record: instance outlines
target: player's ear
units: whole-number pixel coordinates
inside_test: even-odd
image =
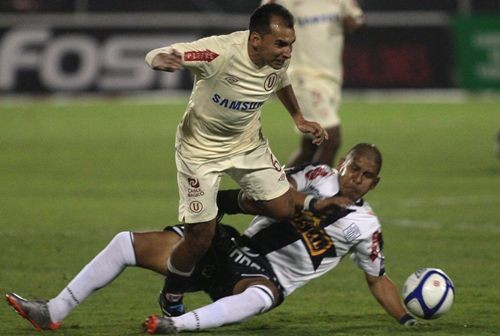
[[[343,156],[338,162],[336,168],[338,170],[340,170],[345,161],[345,159]]]
[[[251,31],[250,33],[249,40],[250,45],[254,48],[259,47],[262,41],[262,37],[259,33],[255,31]]]

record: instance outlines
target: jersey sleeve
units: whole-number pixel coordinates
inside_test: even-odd
[[[351,254],[351,258],[356,265],[368,274],[375,276],[381,276],[385,274],[384,256],[382,252],[383,246],[383,241],[381,229],[379,228],[373,232],[370,237],[363,240],[355,246],[353,253]]]
[[[213,76],[221,67],[223,65],[228,53],[228,47],[230,42],[226,36],[212,36],[196,40],[198,41],[183,43],[177,43],[161,48],[156,49],[149,53],[147,57],[149,58],[148,63],[151,64],[151,60],[159,53],[171,53],[174,49],[182,54],[182,66],[191,71],[199,78],[207,78]]]
[[[332,175],[333,173],[332,169],[326,165],[320,165],[316,166],[312,165],[309,165],[304,168],[292,174],[291,176],[295,181],[297,185],[297,190],[301,192],[305,192],[311,189],[311,187],[317,184],[321,184],[322,178]]]
[[[280,80],[277,84],[276,86],[276,90],[274,91],[277,91],[287,86],[291,85],[291,83],[290,81],[287,73],[286,70],[284,70]]]
[[[357,1],[358,0],[343,0],[342,3],[341,10],[342,8],[342,17],[352,17],[356,19],[360,24],[364,22],[363,16],[363,12]]]

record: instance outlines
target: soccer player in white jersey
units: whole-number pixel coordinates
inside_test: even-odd
[[[364,25],[363,11],[355,0],[264,0],[263,3],[275,3],[280,4],[287,8],[296,18],[295,32],[297,40],[294,46],[294,53],[289,70],[290,79],[295,91],[300,106],[306,119],[316,121],[328,131],[328,139],[320,146],[314,146],[307,135],[302,136],[299,149],[289,158],[288,166],[296,166],[309,162],[332,165],[341,142],[341,123],[338,113],[341,101],[341,91],[343,79],[343,72],[342,55],[344,43],[344,31],[351,32],[358,29]]]
[[[280,221],[260,216],[256,217],[242,236],[233,228],[220,224],[211,247],[199,262],[188,280],[189,291],[204,290],[213,298],[213,303],[176,317],[160,317],[152,314],[145,322],[145,330],[152,334],[159,334],[201,330],[241,321],[274,308],[299,287],[331,270],[346,256],[351,252],[351,258],[364,272],[369,289],[388,314],[404,325],[412,325],[417,322],[404,308],[395,285],[386,274],[382,249],[382,235],[379,220],[363,196],[377,185],[382,161],[381,155],[377,148],[368,144],[357,144],[339,163],[336,170],[324,165],[310,165],[289,175],[293,190],[294,206],[297,212],[292,219]],[[138,266],[163,274],[167,272],[166,262],[173,248],[185,233],[184,227],[179,225],[160,232],[121,232],[54,298],[49,301],[29,301],[13,293],[7,294],[7,301],[37,328],[49,330],[59,328],[63,319],[78,305],[98,289],[106,286],[128,266]]]
[[[280,219],[289,218],[293,213],[293,201],[283,169],[272,153],[262,132],[260,118],[262,105],[275,93],[289,112],[299,130],[312,136],[314,145],[320,145],[327,136],[326,132],[318,123],[307,121],[303,117],[286,73],[295,39],[293,16],[281,5],[272,4],[262,6],[255,10],[250,19],[249,30],[235,32],[228,35],[207,37],[190,43],[179,43],[150,51],[146,56],[146,61],[154,70],[173,71],[183,68],[189,69],[195,76],[195,84],[185,112],[176,134],[176,155],[177,177],[180,197],[179,208],[179,221],[188,225],[183,238],[172,253],[168,263],[168,271],[164,289],[160,295],[166,314],[177,315],[183,312],[182,297],[185,280],[192,272],[197,261],[205,252],[209,246],[215,230],[217,212],[216,197],[221,177],[225,172],[241,186],[242,192],[237,200],[246,213],[264,215]]]

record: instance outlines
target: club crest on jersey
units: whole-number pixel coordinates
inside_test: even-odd
[[[213,60],[219,56],[220,55],[208,49],[207,49],[203,51],[185,51],[184,54],[184,60],[185,62],[198,61],[205,61],[209,63]]]
[[[291,221],[292,226],[294,227],[301,236],[302,240],[306,246],[311,257],[320,256],[328,252],[333,246],[333,241],[332,239],[320,224],[321,220],[319,218],[303,213],[302,216],[296,216]]]
[[[267,91],[271,91],[274,87],[278,80],[278,76],[277,73],[273,73],[269,75],[268,75],[264,82],[264,89]]]

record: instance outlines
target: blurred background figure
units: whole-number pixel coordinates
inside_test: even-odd
[[[329,139],[320,146],[313,145],[308,137],[302,136],[299,149],[293,153],[288,162],[288,166],[300,166],[306,163],[311,162],[332,165],[341,143],[341,127],[338,112],[341,100],[341,90],[343,79],[342,57],[344,42],[344,33],[356,31],[364,25],[363,13],[356,0],[343,0],[339,1],[321,0],[298,1],[290,0],[264,0],[263,3],[278,3],[289,9],[296,19],[296,39],[289,72],[301,108],[307,119],[320,123],[328,131]]]
[[[305,95],[299,100],[303,104],[317,104],[327,90],[336,91],[343,85],[343,95],[354,93],[365,93],[367,89],[413,90],[428,97],[434,96],[419,89],[440,90],[436,96],[456,94],[458,90],[498,90],[500,86],[500,58],[496,57],[500,26],[497,16],[500,12],[500,0],[420,0],[359,0],[359,7],[351,0],[332,1],[312,0],[276,0],[286,5],[297,17],[297,42],[292,60],[298,83],[307,72],[321,72],[316,85],[303,80],[303,88],[296,87],[297,94]],[[156,92],[187,93],[192,87],[192,78],[189,72],[180,72],[170,76],[152,73],[143,63],[143,54],[157,46],[245,29],[248,16],[263,0],[232,1],[228,0],[144,1],[124,0],[119,2],[92,0],[52,1],[30,0],[0,0],[0,96],[65,94],[78,95],[91,93],[128,96],[131,91],[139,94]],[[362,7],[366,24],[362,33],[343,35],[346,23],[351,30],[363,23]],[[340,91],[329,104],[323,104],[334,111],[340,102]],[[340,130],[332,136],[332,142],[326,145],[337,146],[340,141]],[[315,151],[317,158],[309,159],[332,164]],[[328,121],[333,128],[337,122],[328,117]],[[303,111],[321,111],[320,106]],[[316,45],[319,38],[326,42]],[[327,150],[328,154],[333,156],[334,150]]]

